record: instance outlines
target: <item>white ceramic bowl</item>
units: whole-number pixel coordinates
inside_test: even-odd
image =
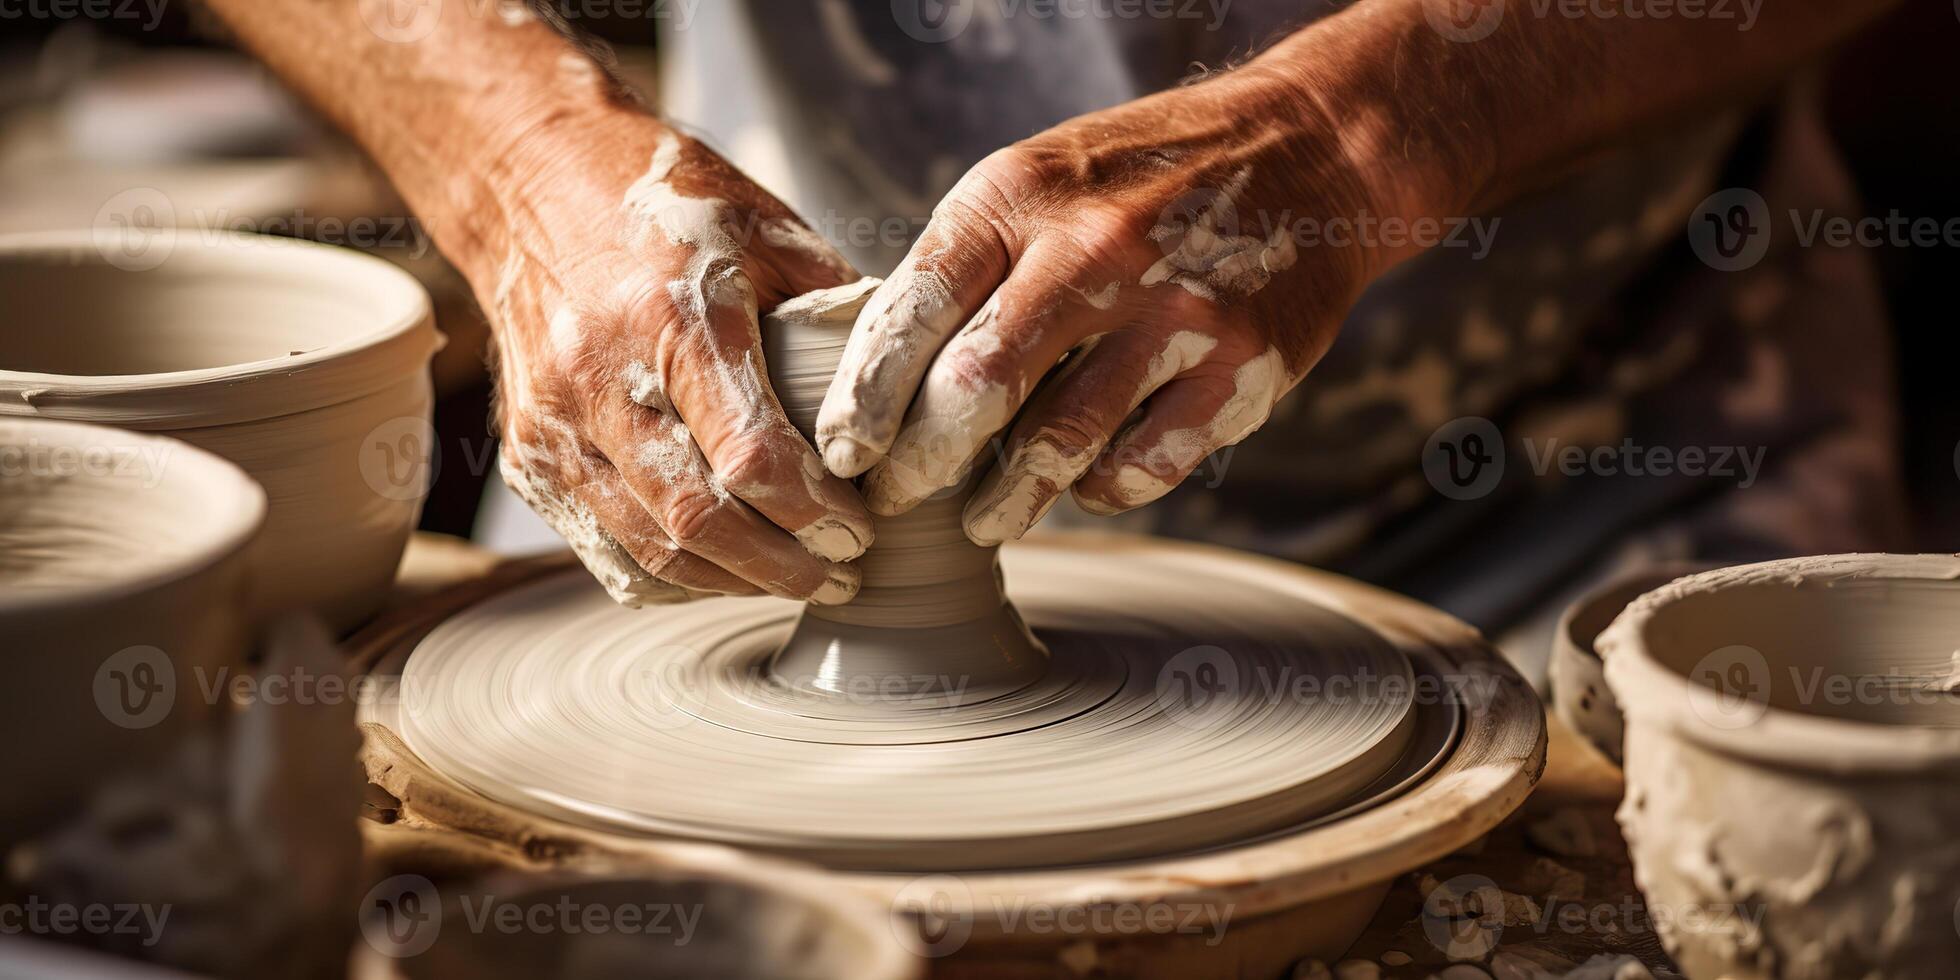
[[[1677,580],[1637,598],[1598,640],[1609,682],[1625,718],[1626,797],[1618,813],[1655,926],[1667,948],[1690,976],[1758,980],[1831,980],[1844,977],[1944,978],[1960,958],[1960,693],[1960,556],[1843,555],[1788,560],[1715,570]]]
[[[95,422],[175,436],[235,461],[263,485],[270,501],[266,532],[253,561],[254,594],[262,612],[309,608],[334,627],[349,627],[376,609],[390,582],[426,491],[433,440],[428,360],[439,346],[426,293],[412,277],[387,263],[352,251],[273,237],[172,230],[118,238],[99,231],[0,236],[0,414]]]
[[[0,848],[69,811],[92,783],[110,771],[156,758],[220,706],[202,688],[243,665],[253,626],[247,602],[247,550],[265,520],[265,494],[236,465],[175,440],[89,425],[0,417],[0,677],[0,714],[13,738],[0,759]]]

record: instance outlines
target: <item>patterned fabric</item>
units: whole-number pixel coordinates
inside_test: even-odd
[[[1214,458],[1166,500],[1117,521],[1140,531],[1208,540],[1340,570],[1430,600],[1490,630],[1521,622],[1598,569],[1636,555],[1729,559],[1878,547],[1897,541],[1900,497],[1892,458],[1892,384],[1885,325],[1868,254],[1797,245],[1784,220],[1766,257],[1745,271],[1721,272],[1696,258],[1686,231],[1697,208],[1718,187],[1754,187],[1780,216],[1789,209],[1852,212],[1847,182],[1803,97],[1774,107],[1703,118],[1610,156],[1563,184],[1483,219],[1495,233],[1430,251],[1375,285],[1353,310],[1334,349],[1252,438]],[[1303,23],[1300,0],[1141,4],[1031,0],[716,0],[666,37],[665,108],[797,208],[868,273],[889,271],[956,178],[986,153],[1069,118],[1176,84],[1195,68],[1227,66]],[[1500,479],[1465,500],[1423,466],[1437,431],[1463,416],[1489,419],[1506,451]],[[1631,475],[1625,463],[1693,449],[1703,475]],[[1116,15],[1144,7],[1177,13],[1160,19]],[[1059,507],[1050,524],[1090,520]],[[1588,462],[1571,471],[1573,446]]]

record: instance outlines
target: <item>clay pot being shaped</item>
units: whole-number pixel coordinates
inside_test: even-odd
[[[432,466],[430,357],[439,346],[426,293],[412,277],[386,262],[344,249],[267,236],[151,229],[119,236],[78,232],[0,237],[0,304],[9,312],[0,327],[0,414],[93,422],[174,436],[237,462],[264,487],[269,501],[265,535],[253,559],[254,591],[261,613],[308,608],[336,629],[353,626],[376,608],[393,578],[406,539],[416,522]]]
[[[0,715],[21,740],[0,759],[0,850],[70,812],[102,775],[157,759],[221,708],[204,690],[244,664],[252,631],[247,602],[248,551],[267,513],[264,493],[237,465],[175,440],[92,425],[0,418],[0,664]]]
[[[1759,980],[1826,980],[1845,977],[1933,978],[1949,976],[1960,955],[1960,837],[1960,582],[1960,556],[1845,555],[1794,559],[1708,571],[1672,582],[1635,600],[1598,640],[1609,683],[1624,714],[1627,794],[1618,814],[1656,930],[1689,976]]]

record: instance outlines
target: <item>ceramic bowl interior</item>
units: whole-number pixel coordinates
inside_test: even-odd
[[[38,597],[72,598],[83,593],[130,588],[191,571],[237,549],[257,529],[266,509],[262,492],[240,469],[216,457],[173,440],[83,424],[0,419],[0,605],[35,602]]]
[[[240,235],[196,249],[180,241],[166,261],[154,267],[117,265],[94,248],[74,244],[0,248],[0,296],[6,296],[10,321],[34,328],[6,331],[0,371],[85,378],[179,373],[286,360],[376,342],[399,331],[406,317],[418,315],[425,302],[408,276],[377,275],[372,259],[294,242]]]
[[[1960,728],[1960,583],[1948,578],[1868,576],[1804,581],[1753,581],[1686,595],[1655,609],[1644,630],[1646,650],[1664,669],[1728,695],[1739,694],[1788,712],[1870,723]]]

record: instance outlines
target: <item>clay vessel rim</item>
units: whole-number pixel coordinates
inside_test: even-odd
[[[162,265],[150,271],[205,271],[244,279],[273,263],[349,293],[359,292],[385,311],[349,317],[365,325],[354,334],[306,352],[201,368],[153,373],[76,375],[0,369],[0,415],[38,415],[37,403],[85,407],[82,420],[140,426],[147,422],[223,424],[276,418],[358,400],[425,368],[427,359],[443,346],[427,292],[411,274],[381,258],[346,248],[271,235],[228,231],[179,242]],[[115,268],[101,253],[92,230],[0,234],[0,264],[24,258],[64,260],[75,267]],[[345,376],[296,392],[292,381],[325,368]],[[49,417],[74,417],[58,408]],[[246,397],[268,388],[263,397]]]
[[[1639,596],[1600,636],[1596,645],[1605,662],[1605,676],[1625,717],[1656,723],[1680,737],[1713,751],[1787,769],[1828,771],[1835,774],[1892,775],[1917,773],[1932,768],[1960,768],[1960,730],[1832,717],[1765,704],[1759,717],[1742,727],[1726,728],[1710,723],[1694,710],[1690,699],[1707,696],[1708,688],[1664,665],[1648,651],[1644,636],[1656,614],[1684,597],[1746,586],[1816,584],[1822,582],[1863,579],[1960,580],[1960,555],[1859,553],[1784,559],[1720,568],[1685,576]]]
[[[864,895],[837,889],[824,875],[801,863],[708,844],[678,843],[669,854],[670,861],[658,868],[618,869],[597,865],[534,869],[503,868],[483,876],[476,882],[510,903],[523,904],[519,899],[587,886],[632,885],[645,887],[693,882],[713,882],[750,893],[745,900],[774,899],[791,901],[823,922],[827,929],[842,929],[853,936],[861,962],[856,976],[868,980],[903,980],[917,976],[918,959],[904,950],[879,905]]]
[[[1646,585],[1627,602],[1682,577],[1711,569],[1709,563],[1680,560],[1663,562],[1653,566],[1634,570],[1601,582],[1566,605],[1560,614],[1556,627],[1555,640],[1569,646],[1570,650],[1596,663],[1601,659],[1595,647],[1598,634],[1583,638],[1576,631],[1584,618],[1593,611],[1592,607],[1638,584]]]
[[[200,482],[204,492],[212,494],[211,521],[199,529],[204,539],[191,554],[170,565],[147,573],[80,586],[0,594],[0,621],[20,615],[102,606],[123,598],[152,591],[196,577],[245,550],[260,533],[267,515],[267,500],[263,488],[237,465],[208,451],[168,437],[81,422],[0,416],[0,445],[13,441],[15,431],[44,437],[61,437],[61,444],[74,445],[80,436],[97,446],[109,441],[124,445],[141,443],[169,448],[172,464],[188,460],[187,477],[165,477],[165,482]]]

